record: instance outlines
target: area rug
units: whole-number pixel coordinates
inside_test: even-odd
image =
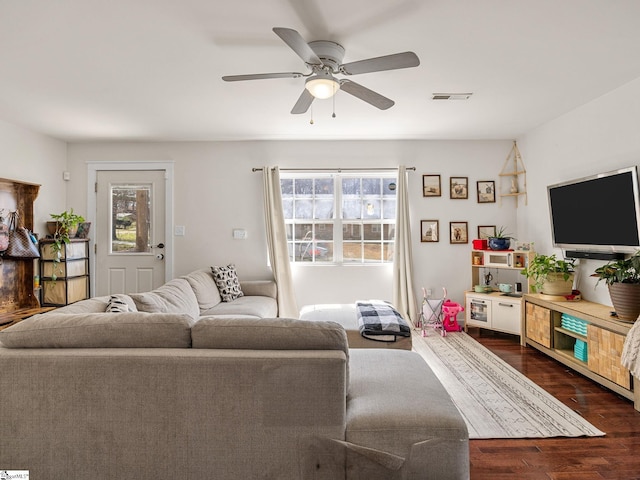
[[[578,414],[563,404],[465,333],[450,332],[444,337],[434,331],[429,331],[427,337],[414,335],[412,348],[425,359],[451,396],[466,422],[470,439],[602,436],[606,434],[586,421]]]

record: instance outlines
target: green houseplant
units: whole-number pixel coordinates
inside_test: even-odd
[[[495,250],[505,250],[509,249],[511,240],[513,237],[511,234],[506,232],[506,228],[502,225],[496,232],[496,233],[488,238],[488,245],[490,249]]]
[[[534,288],[536,292],[551,295],[569,295],[572,293],[575,270],[575,259],[560,259],[556,258],[555,254],[549,255],[536,254],[527,267],[522,270],[521,274],[534,281]]]
[[[73,208],[69,210],[61,212],[60,214],[49,214],[53,221],[47,222],[49,231],[52,236],[53,241],[51,245],[53,256],[54,269],[51,278],[54,282],[57,278],[56,271],[59,271],[58,265],[61,257],[62,245],[70,243],[70,239],[74,236],[80,223],[85,221],[84,217],[74,213]],[[51,224],[55,224],[52,232]]]
[[[597,277],[598,281],[596,285],[603,281],[607,284],[611,300],[617,316],[622,320],[631,321],[635,321],[640,314],[640,250],[629,257],[610,262],[600,267],[596,268],[592,276]]]

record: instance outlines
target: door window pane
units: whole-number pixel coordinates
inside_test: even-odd
[[[111,198],[112,212],[110,253],[149,253],[151,242],[150,234],[151,230],[151,203],[152,193],[151,185],[116,185],[111,187]]]

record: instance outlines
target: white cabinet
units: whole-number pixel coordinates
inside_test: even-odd
[[[466,315],[465,328],[470,326],[484,328],[517,335],[522,336],[521,330],[522,316],[522,299],[505,296],[497,292],[488,294],[483,294],[468,292],[465,295],[465,311]]]

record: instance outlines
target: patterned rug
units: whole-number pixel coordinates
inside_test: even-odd
[[[445,338],[435,331],[429,331],[427,337],[413,334],[413,349],[425,359],[447,390],[466,421],[471,439],[601,436],[606,434],[585,421],[582,417],[549,394],[465,333],[448,333]]]

